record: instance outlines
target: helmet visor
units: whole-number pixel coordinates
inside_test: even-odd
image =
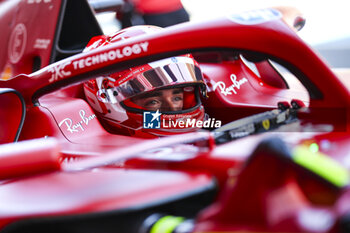
[[[175,113],[183,113],[196,107],[201,103],[199,96],[199,89],[198,85],[192,84],[182,84],[174,86],[158,89],[146,92],[133,97],[126,100],[122,102],[123,107],[131,111],[136,112],[145,111],[155,111],[159,110],[161,112],[166,114]]]
[[[143,93],[146,93],[156,89],[170,87],[181,84],[203,83],[202,74],[198,66],[194,64],[193,59],[186,57],[174,57],[150,63],[148,69],[133,76],[123,78],[127,80],[120,80],[118,86],[99,90],[97,94],[99,99],[103,102],[115,103],[120,102]]]

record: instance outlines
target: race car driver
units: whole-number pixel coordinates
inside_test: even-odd
[[[170,135],[174,134],[195,131],[199,128],[194,124],[178,124],[188,120],[203,121],[205,117],[204,107],[202,106],[201,97],[206,97],[206,87],[202,78],[202,74],[197,62],[193,58],[191,54],[187,54],[179,56],[172,57],[133,67],[123,71],[114,73],[108,76],[100,77],[84,83],[84,90],[87,101],[94,110],[103,126],[110,132],[120,134],[148,138]],[[84,51],[93,49],[143,34],[160,30],[162,29],[154,26],[136,26],[124,29],[111,36],[104,36],[92,39]]]

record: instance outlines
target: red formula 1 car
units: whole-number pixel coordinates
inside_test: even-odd
[[[86,52],[80,53],[92,37],[102,33],[90,7],[85,1],[61,0],[8,0],[0,2],[1,48],[0,67],[1,131],[0,182],[0,232],[207,232],[348,232],[350,227],[349,152],[349,121],[350,94],[347,86],[296,34],[286,23],[279,10],[266,9],[236,14],[205,22],[180,24],[151,34],[139,36]],[[102,125],[83,94],[83,82],[154,60],[191,53],[200,65],[209,97],[202,100],[206,114],[222,123],[221,127],[212,124],[208,130],[150,139],[114,134]],[[303,22],[297,17],[296,26]]]

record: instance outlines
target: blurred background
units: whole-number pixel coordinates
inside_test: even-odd
[[[239,12],[276,6],[292,6],[301,11],[306,19],[306,23],[303,29],[298,32],[299,36],[317,51],[327,61],[330,66],[338,68],[343,68],[350,67],[350,27],[347,26],[350,21],[350,13],[349,15],[350,4],[350,0],[334,0],[330,1],[304,0],[243,0],[181,0],[184,7],[189,14],[191,21],[199,21],[222,16],[228,15]],[[117,20],[114,12],[106,12],[98,14],[98,19],[102,24],[104,33],[108,34],[120,29],[122,24]]]

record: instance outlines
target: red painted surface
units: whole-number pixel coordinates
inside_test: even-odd
[[[29,4],[30,1],[12,1],[0,1],[0,27],[3,32],[0,41],[1,48],[14,48],[11,52],[0,53],[0,68],[2,80],[9,73],[13,76],[24,73],[9,80],[0,82],[0,87],[14,88],[22,94],[26,102],[27,114],[20,140],[41,139],[32,144],[9,144],[0,147],[5,154],[0,158],[2,170],[0,176],[4,179],[0,185],[0,226],[5,227],[20,220],[36,217],[84,214],[131,208],[169,199],[200,190],[211,189],[216,184],[217,194],[213,203],[196,217],[196,232],[235,231],[337,232],[340,219],[349,214],[349,192],[347,187],[340,190],[327,186],[321,178],[267,152],[254,151],[261,141],[274,135],[283,140],[289,148],[317,143],[320,151],[349,169],[349,123],[348,109],[350,105],[349,90],[314,52],[282,21],[278,19],[250,25],[237,23],[227,17],[205,22],[183,24],[165,29],[150,35],[144,35],[84,53],[50,64],[51,47],[54,40],[61,1],[52,1]],[[111,134],[103,128],[84,98],[81,83],[98,75],[109,73],[124,69],[131,64],[138,65],[147,61],[190,52],[215,49],[253,51],[269,55],[296,68],[303,84],[313,85],[317,91],[294,88],[293,83],[287,83],[292,88],[287,89],[284,83],[276,81],[276,74],[262,64],[258,67],[264,77],[260,78],[246,66],[242,59],[229,62],[210,62],[198,59],[208,87],[209,98],[203,102],[209,115],[227,123],[245,116],[276,108],[279,101],[301,100],[311,111],[299,113],[300,127],[296,130],[277,132],[251,136],[221,145],[212,145],[212,135],[208,132],[203,132],[158,139],[143,139]],[[7,104],[1,103],[1,113],[7,121],[2,126],[8,137],[2,135],[1,143],[9,142],[17,128],[20,111],[12,106],[19,100],[7,100]],[[330,224],[312,229],[313,217],[312,213],[326,214]],[[43,69],[31,74],[34,56],[41,57]],[[333,132],[325,133],[321,127],[326,124],[334,127]],[[229,90],[225,88],[240,80],[241,84]],[[46,137],[54,137],[56,142],[46,141]]]

